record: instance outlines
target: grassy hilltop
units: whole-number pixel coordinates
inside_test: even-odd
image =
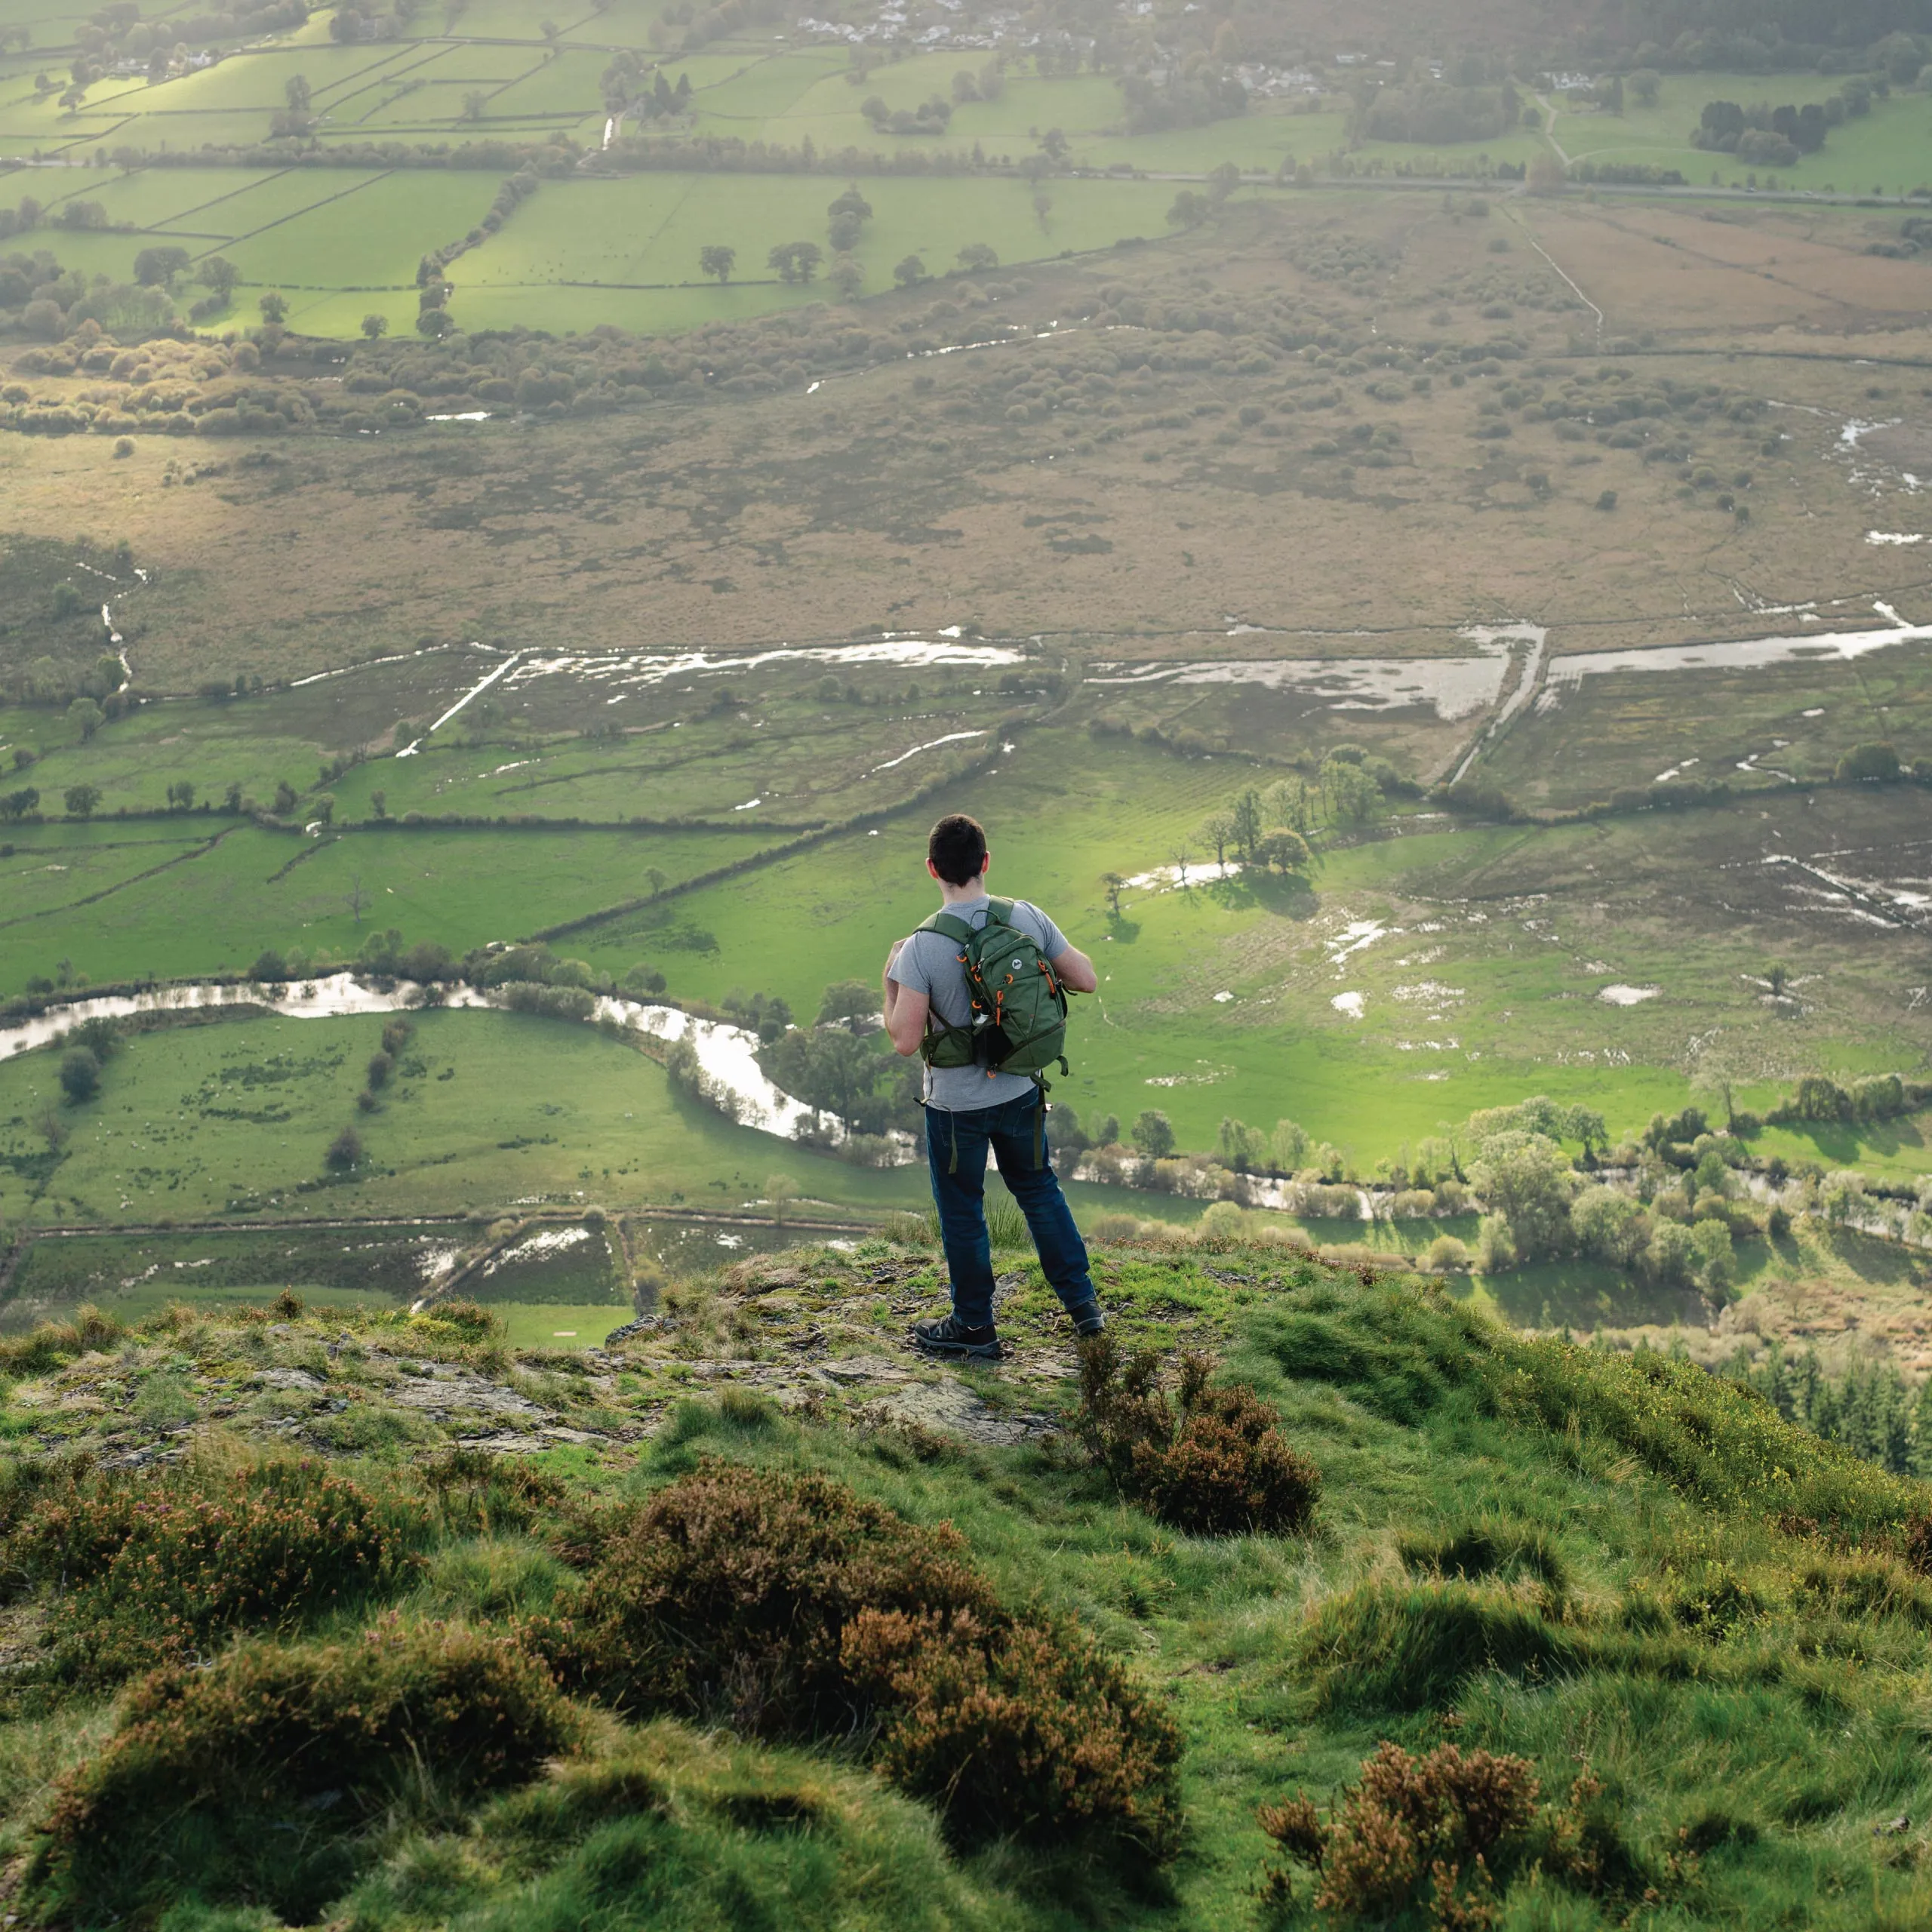
[[[755,1927],[1900,1925],[1924,1922],[1924,1631],[1932,1619],[1921,1491],[1790,1428],[1753,1395],[1674,1361],[1523,1339],[1455,1306],[1429,1280],[1337,1272],[1291,1248],[1174,1238],[1113,1246],[1097,1257],[1122,1358],[1154,1340],[1162,1364],[1075,1385],[1072,1355],[1037,1270],[1007,1259],[1001,1318],[1014,1348],[998,1370],[958,1375],[918,1364],[900,1338],[938,1281],[930,1251],[877,1241],[757,1259],[683,1287],[641,1331],[582,1358],[511,1349],[484,1310],[446,1303],[423,1315],[176,1309],[129,1332],[96,1317],[7,1344],[4,1520],[9,1583],[0,1783],[10,1909],[24,1922],[259,1932],[288,1921],[361,1928]],[[1188,1384],[1181,1344],[1219,1359],[1206,1390]]]

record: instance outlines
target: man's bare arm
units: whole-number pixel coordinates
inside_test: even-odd
[[[917,1053],[924,1035],[930,1005],[929,995],[904,986],[891,977],[891,968],[904,942],[896,942],[889,951],[882,978],[885,1027],[897,1054],[908,1057]]]
[[[1077,993],[1091,993],[1097,990],[1098,977],[1093,961],[1079,949],[1070,946],[1050,962],[1066,990]]]

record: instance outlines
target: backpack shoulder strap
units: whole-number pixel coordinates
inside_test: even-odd
[[[989,897],[987,924],[1012,925],[1015,901],[1010,899]]]
[[[974,929],[956,915],[942,911],[930,915],[915,931],[934,931],[960,944],[969,944],[974,936]]]

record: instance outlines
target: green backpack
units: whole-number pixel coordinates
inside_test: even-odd
[[[953,913],[938,912],[924,921],[919,930],[936,931],[958,943],[971,992],[973,1015],[968,1026],[950,1026],[934,1014],[920,1051],[928,1065],[940,1069],[982,1066],[989,1071],[1031,1076],[1040,1088],[1043,1115],[1048,1088],[1044,1070],[1057,1061],[1063,1074],[1070,1072],[1063,1053],[1069,1009],[1066,992],[1032,936],[1012,922],[1013,900],[992,898],[983,925],[977,930]]]

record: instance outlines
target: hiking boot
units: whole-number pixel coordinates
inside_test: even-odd
[[[980,1361],[998,1361],[1003,1352],[993,1324],[974,1329],[961,1324],[955,1315],[949,1315],[940,1321],[915,1325],[912,1333],[914,1346],[922,1353],[949,1358]]]
[[[1105,1331],[1106,1325],[1104,1315],[1097,1304],[1072,1313],[1077,1337],[1084,1339],[1099,1335]]]

